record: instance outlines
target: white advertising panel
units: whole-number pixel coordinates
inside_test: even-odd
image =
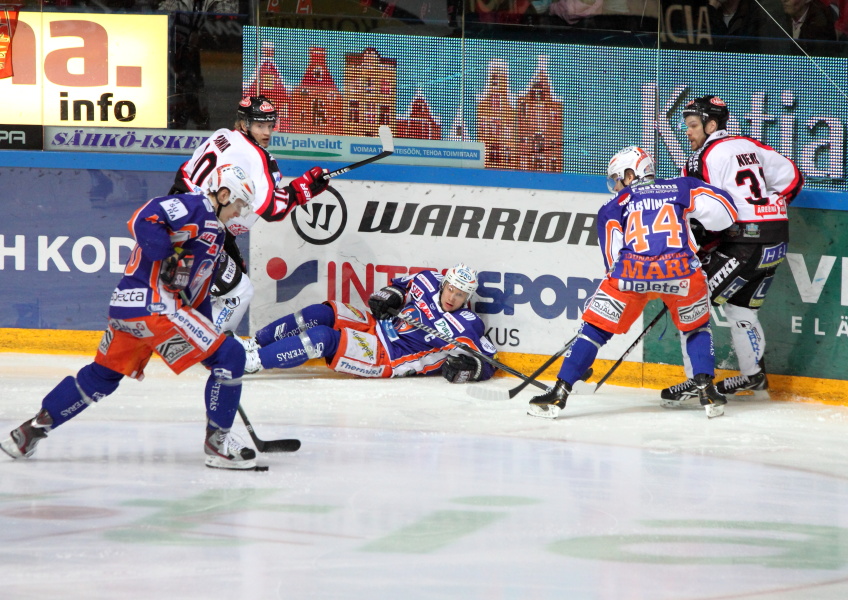
[[[368,296],[397,277],[424,269],[443,270],[461,261],[478,270],[480,284],[472,306],[488,325],[490,337],[501,351],[551,355],[575,334],[586,299],[593,293],[605,273],[595,229],[596,212],[609,195],[601,194],[343,180],[334,180],[332,188],[280,223],[259,222],[251,232],[250,254],[251,276],[257,290],[250,312],[250,331],[307,305],[331,299],[366,306]],[[641,330],[640,320],[628,335],[615,338],[601,351],[601,358],[617,358]],[[629,360],[640,360],[641,352],[632,353]]]

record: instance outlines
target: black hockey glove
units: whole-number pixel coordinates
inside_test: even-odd
[[[452,383],[464,383],[478,381],[482,373],[482,363],[479,358],[469,355],[452,355],[448,357],[442,365],[441,370],[443,377]]]
[[[159,277],[165,289],[169,292],[177,294],[185,290],[189,283],[194,257],[179,247],[175,247],[172,255],[161,261],[161,269]]]
[[[383,320],[388,319],[396,315],[404,303],[405,293],[403,289],[393,286],[387,286],[376,292],[370,296],[368,304],[374,318],[378,320]]]

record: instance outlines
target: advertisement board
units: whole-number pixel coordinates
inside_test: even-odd
[[[553,353],[575,334],[585,302],[602,280],[604,270],[595,227],[596,211],[609,196],[601,194],[485,188],[454,185],[428,185],[344,180],[334,182],[332,189],[294,212],[287,223],[259,223],[251,232],[250,256],[251,277],[256,289],[250,312],[250,327],[252,331],[283,315],[329,299],[366,307],[369,294],[391,283],[391,279],[426,269],[442,271],[462,261],[478,270],[479,286],[471,306],[484,320],[492,340],[501,351],[543,354]],[[639,321],[630,334],[613,339],[600,353],[601,358],[618,358],[640,331]],[[634,352],[632,360],[639,360],[641,352]]]
[[[676,175],[690,152],[680,111],[691,99],[708,94],[719,95],[730,106],[729,132],[747,134],[777,149],[800,165],[810,189],[848,190],[845,134],[848,112],[843,90],[848,89],[848,60],[842,58],[603,47],[484,39],[441,38],[361,32],[246,27],[244,38],[244,89],[260,89],[274,101],[281,113],[280,131],[312,134],[351,135],[388,123],[398,137],[482,143],[485,168],[604,175],[609,157],[625,146],[639,144],[655,156],[660,177]]]
[[[26,125],[121,127],[167,127],[168,15],[108,14],[56,12],[20,12],[11,45],[13,75],[0,80],[0,111],[4,122]]]

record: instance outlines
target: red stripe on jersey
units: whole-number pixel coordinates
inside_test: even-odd
[[[236,131],[246,138],[250,149],[256,153],[263,165],[263,169],[268,191],[265,198],[256,198],[257,201],[261,201],[260,207],[253,211],[262,216],[272,204],[274,196],[274,181],[271,174],[267,152],[259,146],[241,131]],[[257,182],[254,182],[254,186],[258,186]]]

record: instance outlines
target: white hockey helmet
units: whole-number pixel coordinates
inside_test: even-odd
[[[655,173],[654,162],[650,155],[638,146],[629,146],[615,154],[610,160],[607,171],[607,185],[610,192],[614,192],[617,184],[619,180],[623,180],[628,169],[632,170],[635,178],[637,181],[647,177],[654,177]]]
[[[478,286],[478,281],[477,272],[463,263],[460,263],[447,270],[443,278],[441,286],[443,288],[448,285],[450,285],[468,294],[469,298],[474,294]]]
[[[230,192],[230,203],[235,202],[237,200],[242,200],[246,206],[242,208],[240,216],[245,217],[249,214],[252,209],[255,195],[255,188],[251,179],[241,167],[231,164],[227,164],[215,168],[208,178],[207,189],[208,193],[213,194],[217,193],[220,188],[227,188]]]

